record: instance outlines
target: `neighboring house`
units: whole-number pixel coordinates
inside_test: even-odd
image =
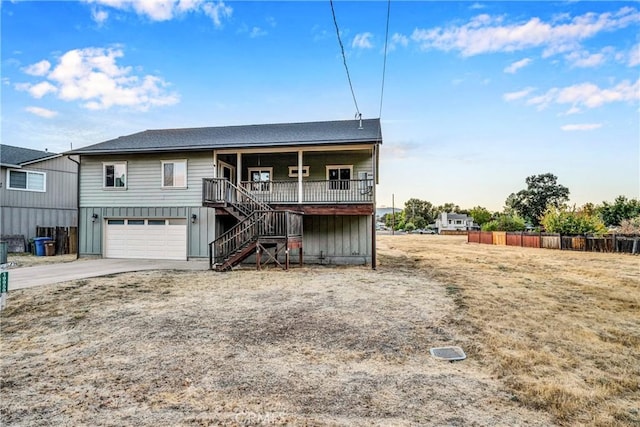
[[[77,171],[78,165],[68,158],[60,154],[0,144],[0,233],[4,236],[24,235],[25,241],[36,236],[36,227],[75,227],[77,223]]]
[[[303,262],[337,264],[375,264],[375,184],[377,180],[378,148],[382,141],[379,119],[156,130],[148,130],[68,152],[80,156],[80,255],[97,255],[108,258],[136,258],[185,259],[211,256],[211,264],[219,269],[227,269],[262,250]]]
[[[442,212],[436,220],[435,224],[438,230],[438,233],[442,233],[444,231],[464,231],[474,229],[476,228],[473,222],[473,218],[471,216],[464,214]]]

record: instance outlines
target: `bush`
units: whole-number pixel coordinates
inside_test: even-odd
[[[411,222],[409,222],[404,225],[404,229],[406,232],[410,232],[416,229],[416,226]]]
[[[506,231],[510,232],[519,231],[525,231],[525,220],[516,215],[502,215],[497,218],[482,225],[482,231]]]
[[[570,210],[554,208],[548,208],[541,221],[547,232],[566,234],[600,234],[604,233],[608,230],[600,217],[587,211],[575,210]]]
[[[622,220],[620,225],[619,232],[625,234],[640,234],[640,216],[636,216],[636,217],[629,219]]]

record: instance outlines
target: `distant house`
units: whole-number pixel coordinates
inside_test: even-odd
[[[378,148],[382,141],[379,119],[149,130],[70,151],[80,157],[80,255],[96,255],[108,258],[146,258],[169,259],[209,258],[213,269],[228,269],[263,250],[306,263],[351,264],[375,263],[375,185],[377,180]]]
[[[450,231],[464,231],[473,229],[477,228],[475,225],[471,216],[464,214],[442,212],[438,218],[437,218],[435,223],[439,233]]]
[[[0,143],[0,231],[3,236],[24,236],[25,242],[36,236],[36,227],[77,227],[77,171],[78,165],[68,158],[60,154],[7,145]]]

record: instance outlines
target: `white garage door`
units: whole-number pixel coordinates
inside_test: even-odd
[[[163,259],[187,260],[187,227],[185,219],[108,219],[106,223],[105,242],[105,258],[112,258]]]

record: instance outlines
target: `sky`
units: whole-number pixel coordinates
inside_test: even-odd
[[[311,1],[89,0],[85,1],[1,1],[1,143],[60,153],[148,129],[177,128],[353,119],[359,111],[363,118],[381,118],[383,138],[376,200],[379,207],[402,206],[409,197],[427,200],[436,205],[452,201],[463,208],[482,206],[494,211],[502,210],[507,195],[525,188],[526,176],[552,172],[570,191],[571,204],[611,202],[617,195],[640,198],[640,4],[636,2],[502,1],[334,1],[335,15],[353,89],[352,96],[329,1]]]

